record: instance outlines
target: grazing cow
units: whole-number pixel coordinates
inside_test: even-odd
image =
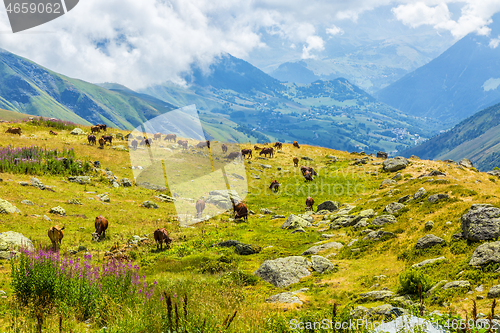
[[[246,204],[245,204],[242,202],[240,202],[236,204],[234,199],[232,198],[231,197],[231,201],[233,208],[234,213],[235,211],[235,219],[243,219],[244,221],[248,221],[248,210]]]
[[[13,128],[9,127],[5,133],[18,134],[20,137],[22,132],[20,127],[16,128]]]
[[[62,239],[64,236],[63,231],[65,227],[64,226],[61,228],[57,225],[55,225],[48,230],[48,236],[52,243],[54,251],[57,251],[60,247]]]
[[[377,151],[377,158],[380,158],[387,159],[387,157],[388,157],[386,152],[379,151],[378,153]]]
[[[151,140],[147,138],[142,138],[141,142],[140,143],[141,146],[145,146],[150,147],[151,145]]]
[[[166,247],[169,248],[172,241],[173,240],[169,237],[168,233],[165,228],[161,228],[154,230],[154,238],[157,245],[157,250],[159,249],[161,250],[163,246],[163,242],[165,242]]]
[[[91,132],[94,133],[99,133],[101,129],[100,126],[92,126],[91,128]]]
[[[240,158],[242,158],[242,152],[231,152],[231,154],[230,152],[226,158],[228,160],[233,160],[239,157]]]
[[[263,153],[266,158],[269,153],[270,157],[273,157],[274,153],[274,149],[272,148],[266,148],[262,149],[260,153],[259,154],[259,155],[263,155]]]
[[[138,143],[138,141],[137,140],[133,140],[131,143],[132,147],[135,149],[137,149]]]
[[[248,158],[252,158],[252,150],[250,149],[242,149],[241,152],[242,156],[250,155],[249,156]]]
[[[300,147],[297,141],[294,141],[293,144],[294,147],[299,148],[300,148]]]
[[[259,151],[257,150],[261,150],[264,148],[259,147],[256,145],[254,145],[254,150]]]
[[[96,145],[96,136],[94,135],[88,135],[87,139],[88,138],[89,145]]]
[[[196,202],[196,206],[197,216],[198,218],[202,216],[203,211],[205,208],[205,201],[202,199],[198,199]]]
[[[279,183],[275,180],[274,179],[269,187],[269,189],[270,189],[274,192],[278,192],[280,184],[281,183]]]
[[[107,125],[105,124],[98,124],[94,126],[98,126],[101,130],[106,131],[107,131]]]
[[[312,197],[308,197],[306,200],[306,210],[313,210],[314,200]]]
[[[161,140],[161,133],[159,132],[157,133],[155,133],[154,136],[154,140]]]
[[[274,147],[278,149],[282,149],[282,143],[280,142],[276,142],[274,145]]]
[[[303,175],[304,175],[306,171],[309,171],[312,176],[317,176],[317,174],[315,170],[311,167],[305,166],[301,166],[301,168],[300,168]]]
[[[103,149],[104,149],[105,141],[105,140],[101,137],[98,142],[99,142],[100,148]]]
[[[228,148],[226,144],[222,144],[221,149],[222,147],[222,151],[224,154],[227,153]]]
[[[298,167],[298,165],[299,159],[296,157],[294,157],[293,160],[294,166],[297,167]]]
[[[188,146],[188,141],[186,140],[178,140],[177,143],[184,148],[183,149],[183,150],[187,150]]]
[[[210,148],[210,141],[208,140],[200,142],[196,145],[196,148],[203,148],[205,147]]]
[[[93,238],[94,241],[98,241],[101,239],[105,239],[105,232],[108,227],[108,220],[101,215],[99,215],[95,220],[95,227],[96,231],[92,234]]]
[[[310,172],[309,171],[305,171],[304,176],[305,180],[308,181],[312,181],[313,179]]]
[[[164,140],[173,141],[174,143],[176,142],[176,138],[177,138],[176,134],[167,134]]]
[[[50,130],[49,134],[52,135],[58,135],[58,133],[53,131],[54,130]]]
[[[113,137],[109,135],[105,135],[101,137],[103,138],[105,142],[109,142],[110,144],[111,145],[112,145],[112,141]]]

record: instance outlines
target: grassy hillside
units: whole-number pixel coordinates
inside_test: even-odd
[[[0,120],[9,121],[13,121],[18,120],[25,119],[29,117],[29,115],[24,114],[12,111],[11,111],[0,109]]]
[[[381,301],[361,301],[360,293],[384,288],[403,295],[398,277],[412,265],[426,259],[445,256],[447,261],[422,269],[431,286],[441,280],[469,280],[472,286],[470,295],[464,290],[443,291],[424,299],[426,313],[436,310],[465,317],[474,297],[485,296],[489,287],[498,283],[497,263],[484,270],[467,266],[470,256],[479,243],[453,240],[452,235],[460,231],[459,218],[475,203],[488,203],[498,206],[499,180],[484,173],[440,162],[413,159],[393,185],[380,189],[381,181],[395,175],[384,171],[379,164],[383,161],[374,157],[365,164],[352,165],[361,156],[326,148],[301,145],[300,150],[285,143],[281,153],[267,160],[254,159],[245,162],[249,192],[245,200],[252,213],[246,223],[235,221],[232,213],[224,213],[203,222],[183,227],[172,203],[159,201],[160,192],[140,187],[112,187],[105,170],[111,171],[118,179],[133,178],[129,153],[107,145],[103,150],[87,144],[86,136],[74,136],[63,130],[56,136],[49,135],[49,128],[22,123],[23,136],[19,137],[4,133],[8,124],[0,124],[0,149],[13,144],[17,147],[38,146],[59,150],[73,148],[77,159],[100,162],[101,169],[93,171],[90,184],[79,185],[58,174],[41,174],[36,177],[53,191],[18,184],[31,179],[30,174],[0,173],[0,198],[17,206],[21,213],[0,215],[0,232],[17,231],[30,238],[37,247],[47,248],[51,245],[47,235],[48,228],[56,224],[65,227],[60,254],[72,259],[83,258],[86,251],[92,256],[91,265],[101,265],[111,253],[131,259],[145,277],[148,288],[155,287],[154,302],[117,303],[110,298],[106,303],[112,311],[103,308],[87,317],[80,317],[81,308],[57,306],[46,316],[44,331],[58,331],[60,315],[64,332],[102,332],[103,325],[113,332],[166,331],[167,311],[164,295],[171,295],[176,303],[187,294],[190,322],[199,324],[206,320],[211,332],[290,332],[290,320],[294,318],[304,321],[331,317],[333,303],[338,304],[338,314],[350,319],[349,309],[361,305],[371,308],[387,303],[407,308],[395,296]],[[379,217],[387,205],[406,195],[412,196],[422,186],[428,191],[426,197],[408,203],[396,216],[398,222],[380,227],[371,224],[356,230],[352,227],[330,229],[330,215],[313,214],[314,223],[302,233],[279,228],[290,214],[303,214],[307,195],[315,198],[315,206],[326,200],[339,201],[344,209],[352,205],[351,216],[371,208]],[[333,263],[337,269],[321,274],[315,272],[289,287],[276,287],[254,276],[253,272],[266,260],[298,255],[312,246],[335,240],[345,245],[341,250],[331,249],[318,253]],[[29,310],[15,303],[11,275],[11,260],[0,262],[0,289],[7,293],[0,300],[0,330],[10,332],[35,332],[35,321]],[[231,248],[210,247],[216,242],[235,240],[261,247],[261,252],[249,255],[239,255]],[[174,241],[170,249],[157,252],[152,233],[157,227],[165,227]],[[308,184],[291,161],[294,156],[312,158],[299,163],[313,166],[320,175]],[[104,241],[92,243],[95,217],[101,214],[111,222]],[[297,295],[303,304],[266,303],[266,298],[281,292],[301,290]],[[442,237],[447,244],[424,250],[415,250],[416,240],[429,233]],[[377,241],[363,239],[367,228],[392,232],[394,237]],[[153,156],[166,148],[176,151],[176,147],[162,140],[153,144]],[[491,300],[477,298],[478,312],[488,314]],[[450,198],[434,203],[427,202],[427,196],[445,192]],[[273,195],[267,187],[274,178],[282,184],[278,193]],[[196,149],[176,155],[186,161],[199,156]],[[445,177],[416,177],[433,170],[445,172]],[[67,210],[64,217],[48,213],[56,205]],[[146,199],[158,203],[159,209],[150,209],[140,206]],[[146,238],[138,244],[129,243],[134,235]],[[432,230],[426,231],[423,224],[431,219],[434,223]],[[228,328],[222,322],[236,312]],[[418,295],[406,294],[407,299],[418,302]],[[101,194],[109,195],[110,203],[99,200]],[[68,204],[69,199],[78,199],[82,204]],[[114,145],[127,145],[126,141],[115,140]],[[260,214],[263,208],[269,209],[273,214]],[[286,218],[271,219],[271,215],[282,215]],[[34,205],[22,204],[22,200],[30,200]],[[474,290],[479,285],[484,285],[484,291]],[[338,161],[332,163],[330,155],[336,156]],[[353,246],[346,246],[355,239],[359,239]],[[110,134],[117,134],[119,130],[111,129]],[[271,166],[265,170],[260,163]],[[244,143],[241,148],[251,148]]]
[[[499,153],[500,149],[500,103],[479,112],[458,124],[454,128],[427,141],[416,147],[410,149],[403,154],[408,157],[413,154],[426,159],[450,159],[458,161],[463,158],[468,158],[480,169],[484,171],[488,171],[496,167],[500,166],[500,157]]]

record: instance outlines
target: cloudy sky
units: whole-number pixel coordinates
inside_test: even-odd
[[[136,89],[170,80],[179,82],[179,73],[186,71],[193,62],[206,67],[220,54],[226,52],[251,62],[254,55],[274,47],[269,41],[280,42],[280,52],[289,52],[299,59],[314,57],[325,50],[325,45],[331,37],[350,34],[358,24],[367,24],[363,19],[368,13],[381,8],[387,13],[385,17],[410,30],[425,27],[436,31],[436,35],[447,34],[456,40],[472,32],[491,37],[491,47],[499,46],[499,36],[491,35],[489,26],[495,13],[500,12],[500,0],[425,0],[419,1],[405,0],[232,0],[80,0],[79,4],[65,15],[44,25],[16,34],[11,32],[5,8],[0,9],[0,47],[34,61],[60,73],[92,82],[117,82]],[[266,63],[260,59],[260,64]]]

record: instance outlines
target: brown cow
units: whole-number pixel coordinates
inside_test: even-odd
[[[171,141],[171,139],[174,143],[176,142],[176,138],[177,138],[176,134],[167,134],[164,140],[166,140]]]
[[[53,131],[54,130],[50,130],[49,134],[52,135],[58,135],[58,133]]]
[[[259,147],[256,145],[254,145],[254,150],[259,151],[257,150],[261,150],[264,148]]]
[[[275,147],[278,149],[282,149],[282,143],[281,142],[277,142],[274,144],[274,148]]]
[[[188,141],[186,140],[178,140],[177,143],[184,148],[183,149],[183,150],[187,150],[188,146]]]
[[[106,131],[107,131],[107,125],[105,124],[97,124],[94,126],[98,126],[101,130]]]
[[[264,148],[264,150],[263,148],[259,154],[260,155],[264,154],[264,155],[266,158],[269,153],[270,157],[273,157],[274,153],[274,149],[272,148]]]
[[[281,183],[279,183],[275,180],[274,179],[269,187],[269,189],[270,189],[274,192],[278,192],[280,184]]]
[[[233,160],[239,157],[240,158],[242,158],[242,152],[231,152],[231,154],[230,152],[226,158],[228,160]]]
[[[248,222],[248,210],[246,204],[242,203],[244,202],[235,203],[235,199],[231,198],[231,202],[233,207],[233,211],[235,212],[235,219],[243,219],[243,220]]]
[[[101,129],[100,126],[92,126],[91,128],[91,132],[94,133],[99,133]]]
[[[138,143],[138,141],[137,140],[133,140],[131,143],[132,147],[135,149],[137,149]]]
[[[241,152],[242,156],[250,155],[249,156],[248,158],[252,158],[252,150],[250,149],[242,149]]]
[[[308,181],[312,181],[313,179],[310,172],[309,171],[305,171],[304,176],[305,180]]]
[[[223,153],[225,153],[223,154],[227,153],[228,148],[226,144],[222,144],[221,148]]]
[[[63,231],[65,227],[64,226],[61,228],[57,225],[55,225],[48,230],[48,236],[50,239],[52,243],[54,251],[58,251],[60,247],[62,239],[64,236]]]
[[[297,141],[294,141],[293,144],[294,147],[299,148],[300,148],[300,147]]]
[[[113,137],[110,135],[103,135],[102,138],[106,141],[104,142],[109,142],[110,144],[111,145],[112,145],[112,141]]]
[[[5,133],[18,134],[20,137],[22,133],[22,132],[20,127],[16,128],[13,128],[9,127]]]
[[[96,136],[94,135],[88,135],[87,139],[88,138],[89,145],[96,145]]]
[[[297,167],[298,167],[298,165],[299,159],[296,157],[294,157],[293,160],[294,166]]]
[[[198,218],[202,216],[203,211],[205,208],[205,201],[202,199],[198,199],[196,202],[196,206],[197,216]]]
[[[100,148],[103,149],[104,149],[105,141],[105,140],[101,137],[98,142],[99,142]]]
[[[166,247],[169,248],[172,241],[173,240],[169,237],[168,233],[165,228],[161,228],[154,230],[154,238],[157,245],[157,250],[159,249],[161,250],[163,246],[163,242],[165,242]]]
[[[306,171],[309,171],[312,176],[317,176],[317,174],[315,170],[311,167],[305,166],[301,166],[301,168],[300,168],[303,175],[304,175]]]
[[[159,132],[157,133],[155,133],[154,136],[154,140],[161,140],[161,133]]]
[[[99,215],[95,220],[95,227],[96,231],[92,234],[93,238],[94,241],[98,241],[101,239],[105,239],[105,232],[108,227],[108,220],[101,215]]]
[[[200,142],[196,145],[196,148],[203,148],[205,147],[210,148],[210,141],[208,140]]]
[[[314,200],[312,197],[308,197],[306,200],[306,210],[313,210]]]

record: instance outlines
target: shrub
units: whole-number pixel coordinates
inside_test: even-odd
[[[60,130],[73,130],[74,128],[79,126],[79,125],[72,122],[60,120],[59,119],[38,117],[36,118],[31,119],[33,120],[23,120],[25,121],[29,124],[36,126],[41,126],[53,128]]]
[[[432,282],[430,277],[417,269],[411,269],[401,273],[399,276],[400,287],[402,292],[410,294],[416,294],[418,291],[418,286],[421,285],[424,292],[428,290],[432,287]]]
[[[456,255],[457,254],[462,254],[466,253],[468,248],[467,246],[467,242],[464,240],[461,240],[453,242],[450,245],[450,252]]]

